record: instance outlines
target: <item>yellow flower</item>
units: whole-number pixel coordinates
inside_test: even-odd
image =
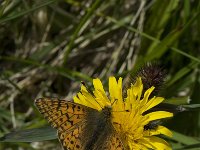
[[[81,104],[100,111],[104,108],[107,107],[111,108],[111,121],[114,129],[119,136],[123,144],[126,149],[135,150],[155,149],[162,150],[170,150],[171,148],[168,143],[164,140],[156,136],[157,135],[162,134],[168,136],[173,136],[170,130],[163,126],[159,125],[155,128],[151,129],[145,129],[145,125],[147,125],[152,121],[173,116],[173,114],[169,112],[163,111],[157,111],[149,113],[144,113],[148,110],[152,108],[162,102],[165,98],[159,97],[148,98],[154,89],[154,86],[143,92],[143,86],[142,81],[140,77],[136,80],[135,84],[131,84],[131,87],[127,91],[126,97],[123,97],[122,88],[122,77],[117,81],[115,77],[109,77],[109,97],[106,93],[100,80],[95,78],[93,81],[94,89],[93,94],[89,93],[86,87],[82,84],[81,90],[74,98],[74,102]],[[141,94],[144,93],[144,95]]]

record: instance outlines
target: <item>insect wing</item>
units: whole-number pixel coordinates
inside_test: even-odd
[[[81,150],[80,137],[81,132],[82,134],[82,129],[85,123],[86,109],[90,109],[90,108],[71,102],[65,100],[61,100],[54,98],[40,98],[35,101],[35,103],[41,114],[45,115],[44,116],[52,126],[58,130],[58,136],[61,143],[66,150],[76,150],[80,149]]]
[[[105,149],[114,150],[125,150],[124,146],[120,138],[115,134],[113,135],[112,136],[109,141],[107,145],[107,148]]]

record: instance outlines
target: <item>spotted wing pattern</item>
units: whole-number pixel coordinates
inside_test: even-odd
[[[111,150],[125,150],[124,146],[120,138],[115,134],[113,135],[112,136],[108,142],[107,147],[106,149]]]
[[[59,141],[60,139],[61,143],[66,150],[76,150],[80,149],[81,150],[80,137],[81,132],[84,125],[86,113],[86,109],[90,109],[90,108],[71,102],[64,100],[60,100],[56,98],[40,98],[35,101],[35,103],[39,110],[53,127],[57,129],[58,131]]]
[[[64,149],[67,150],[83,150],[81,143],[81,139],[80,136],[83,130],[83,128],[84,124],[80,125],[72,131],[70,132],[58,132],[59,139],[62,144]]]

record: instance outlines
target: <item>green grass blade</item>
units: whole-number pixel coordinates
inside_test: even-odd
[[[199,150],[200,148],[200,143],[196,144],[193,144],[186,146],[176,149],[173,150]]]
[[[173,131],[173,135],[172,139],[183,144],[188,145],[195,144],[199,144],[200,141],[196,139],[182,134],[177,132]]]
[[[178,29],[170,33],[155,47],[150,47],[146,56],[146,60],[145,61],[147,62],[157,58],[159,58],[168,50],[168,46],[169,48],[177,38],[181,35],[182,32],[183,31]]]
[[[35,142],[49,140],[55,139],[57,138],[56,131],[56,130],[51,127],[43,127],[41,128],[29,129],[17,131],[9,133],[0,138],[0,142]]]
[[[137,33],[146,38],[159,44],[161,41],[158,39],[154,37],[143,32],[139,31],[135,28],[125,24],[122,22],[120,22],[115,19],[111,17],[105,17],[114,23],[119,25],[120,26],[125,28],[130,31]],[[167,45],[165,46],[170,49],[171,49],[176,52],[186,57],[190,58],[190,59],[198,62],[199,63],[200,63],[200,59],[193,56],[182,51],[181,50],[171,46]],[[191,21],[194,21],[197,16],[198,18],[199,14],[200,13],[197,13],[194,18],[191,19]],[[189,26],[188,23],[186,27]],[[169,41],[171,41],[170,39]]]
[[[17,13],[16,14],[9,16],[4,17],[6,18],[2,18],[0,19],[0,23],[4,23],[8,21],[12,20],[25,15],[41,8],[45,6],[47,6],[57,1],[58,0],[48,0],[36,6],[34,6],[34,7],[27,10],[21,11],[23,12]]]
[[[177,72],[170,80],[167,84],[166,82],[166,84],[168,87],[173,85],[173,84],[179,80],[187,74],[192,70],[198,66],[198,62],[191,62],[191,63],[179,70]]]
[[[75,30],[71,38],[69,44],[64,48],[65,54],[64,52],[63,65],[66,65],[68,58],[69,55],[72,50],[72,48],[74,44],[74,42],[76,38],[79,34],[79,33],[84,25],[88,20],[89,19],[91,19],[91,17],[94,13],[94,11],[101,5],[99,4],[103,2],[100,0],[96,0],[92,5],[90,9],[88,9],[88,11],[85,15],[81,20],[80,22],[75,29]]]
[[[184,107],[192,111],[197,110],[199,111],[200,109],[200,104],[192,104],[188,105],[183,105]]]

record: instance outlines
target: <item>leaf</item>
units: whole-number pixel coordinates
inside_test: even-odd
[[[173,131],[173,135],[172,139],[183,144],[188,145],[195,144],[199,144],[200,142],[200,141],[195,139],[195,138],[190,137],[180,133]]]
[[[11,132],[7,134],[0,138],[0,142],[35,142],[49,140],[55,139],[57,138],[56,131],[56,130],[51,127],[43,127],[39,128],[31,129],[22,130]]]
[[[173,43],[175,41],[176,41],[181,34],[182,33],[182,29],[176,29],[176,30],[168,34],[157,46],[150,49],[148,51],[146,58],[147,58],[146,61],[150,61],[156,58],[160,58],[168,49]]]
[[[177,97],[169,98],[165,100],[165,103],[177,105],[188,104],[190,100],[190,97],[188,96],[185,96],[181,97]]]
[[[196,144],[192,144],[187,146],[185,146],[174,150],[184,150],[182,149],[187,150],[196,150],[200,148],[200,143]]]
[[[198,63],[199,62],[196,62],[192,61],[191,63],[179,70],[177,72],[168,83],[166,83],[168,87],[172,85],[177,81],[179,80],[188,73],[192,70],[197,67]]]
[[[188,110],[194,110],[192,111],[196,110],[200,110],[200,104],[191,104],[189,105],[184,105],[183,104],[184,108],[190,109]]]
[[[69,55],[72,50],[74,43],[78,35],[80,35],[80,33],[84,30],[85,26],[90,19],[92,18],[91,16],[95,14],[93,13],[97,10],[96,9],[100,7],[100,4],[104,1],[98,0],[96,0],[91,6],[88,10],[86,14],[85,13],[85,17],[84,15],[81,20],[75,29],[75,30],[72,36],[71,35],[71,40],[70,40],[68,45],[64,48],[65,53],[64,54],[63,66],[65,66],[67,62],[68,58]]]

